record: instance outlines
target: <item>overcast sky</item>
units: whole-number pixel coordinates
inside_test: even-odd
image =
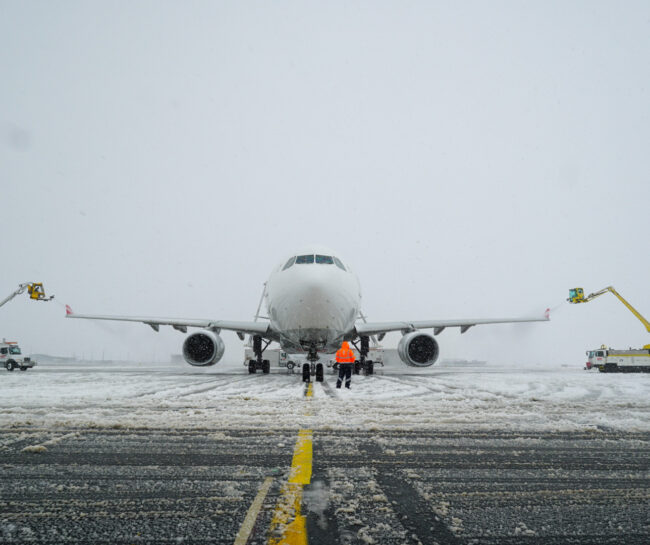
[[[332,247],[360,275],[365,313],[373,320],[519,316],[554,308],[551,324],[476,327],[463,335],[450,329],[440,334],[441,356],[509,362],[583,364],[585,350],[605,343],[617,348],[650,343],[643,326],[610,293],[587,305],[571,306],[564,302],[570,287],[583,286],[587,293],[612,284],[650,319],[650,174],[650,4],[646,2],[159,2],[0,2],[0,300],[23,281],[42,281],[56,299],[47,305],[19,297],[0,309],[0,337],[20,341],[26,351],[90,357],[163,359],[180,352],[183,335],[166,327],[158,333],[143,325],[64,320],[64,303],[83,313],[251,320],[270,269],[296,248],[314,242]],[[242,342],[226,331],[227,359],[243,358]],[[391,334],[385,344],[395,345],[400,334]]]

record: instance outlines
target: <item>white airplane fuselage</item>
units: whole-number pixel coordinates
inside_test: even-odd
[[[280,343],[285,350],[307,350],[312,346],[322,352],[333,352],[339,348],[344,337],[352,331],[360,310],[361,302],[360,284],[356,275],[344,264],[345,270],[332,263],[295,263],[285,269],[286,260],[274,269],[267,281],[265,296],[267,309],[271,327],[281,335]],[[296,255],[333,256],[330,250],[313,248]]]

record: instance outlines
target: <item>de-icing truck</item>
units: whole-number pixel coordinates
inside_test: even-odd
[[[650,348],[637,349],[619,350],[609,348],[603,345],[598,349],[585,352],[588,358],[586,365],[586,369],[596,368],[601,372],[650,372]]]

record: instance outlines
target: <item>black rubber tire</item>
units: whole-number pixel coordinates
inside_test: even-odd
[[[29,368],[25,367],[20,367],[21,372],[22,371],[25,371]]]
[[[360,374],[361,366],[360,362],[356,361],[354,363],[354,369],[353,371],[355,375],[359,375]]]
[[[365,374],[368,375],[373,375],[374,373],[374,365],[373,361],[367,361],[366,364],[366,370]]]
[[[270,361],[268,360],[263,360],[262,366],[262,370],[264,374],[269,374],[270,372]]]
[[[256,372],[256,366],[255,361],[251,360],[249,360],[248,366],[248,370],[249,374],[255,374]]]
[[[302,381],[307,383],[310,382],[310,366],[308,363],[304,363],[302,367]]]
[[[324,378],[324,371],[323,364],[319,362],[316,366],[316,381],[319,382],[323,382]]]
[[[6,369],[11,372],[13,371],[15,367],[15,363],[12,361],[7,361],[5,365]]]

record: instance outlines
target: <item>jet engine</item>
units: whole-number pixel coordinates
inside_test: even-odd
[[[220,336],[208,330],[202,330],[188,336],[185,340],[182,347],[184,360],[191,365],[196,366],[211,366],[218,362],[222,357],[225,350],[225,346]]]
[[[400,358],[406,365],[418,367],[427,367],[433,365],[437,360],[439,353],[438,343],[432,335],[416,331],[404,335],[400,340],[398,344],[398,353]]]

